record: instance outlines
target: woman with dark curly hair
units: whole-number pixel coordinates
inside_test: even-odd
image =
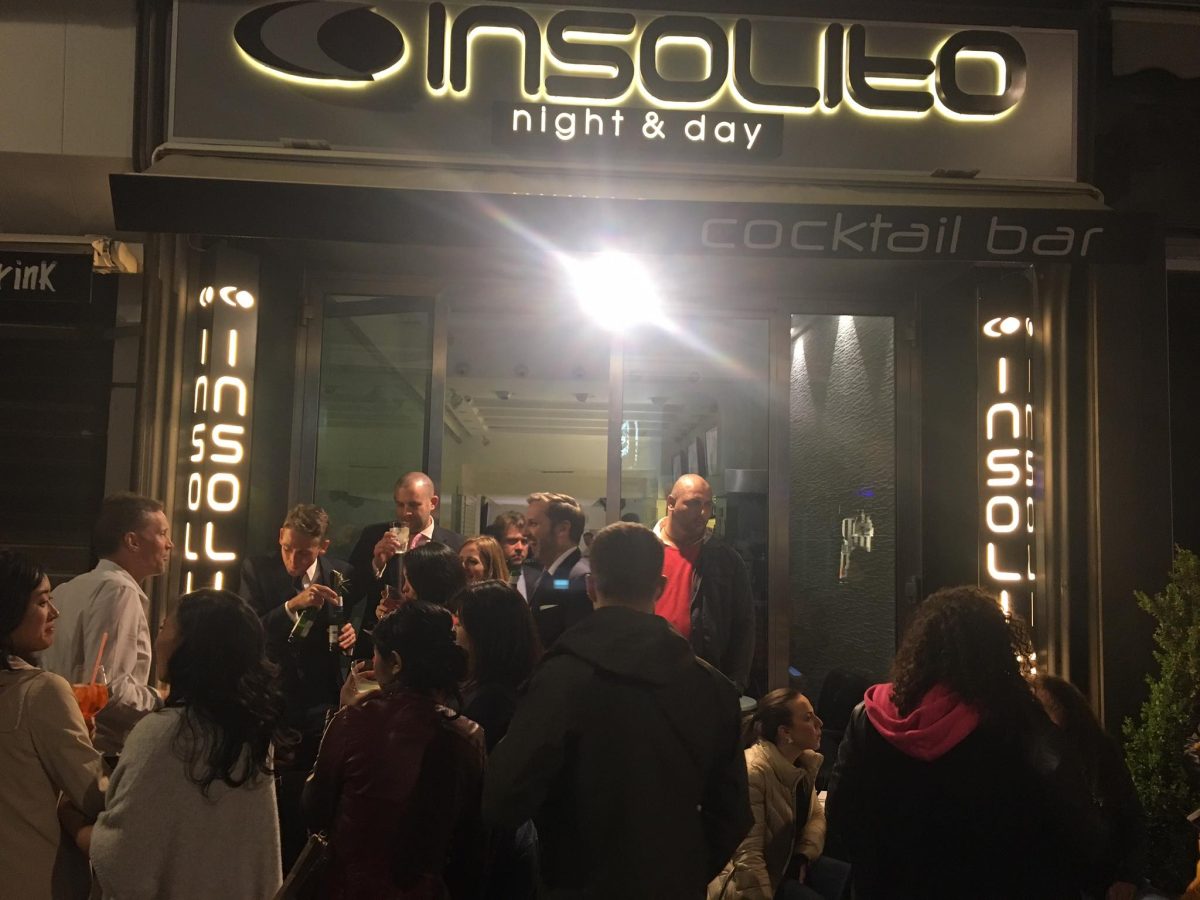
[[[130,734],[111,781],[105,806],[90,835],[92,864],[105,897],[125,898],[219,897],[252,899],[271,897],[281,884],[279,833],[271,762],[283,705],[273,685],[274,669],[265,656],[265,637],[257,614],[238,596],[225,590],[203,589],[181,596],[176,612],[167,619],[159,633],[156,646],[162,679],[171,687],[166,707],[142,719]]]
[[[103,808],[104,772],[100,754],[94,749],[70,683],[38,667],[36,656],[53,644],[57,614],[45,569],[24,554],[0,549],[0,895],[40,900],[88,897],[90,885],[85,857],[63,835],[56,812],[60,794],[91,818]]]
[[[303,807],[311,830],[328,832],[332,859],[325,876],[325,897],[359,900],[431,900],[478,897],[484,847],[480,808],[485,750],[480,726],[442,706],[438,699],[453,691],[466,673],[466,654],[455,642],[452,619],[447,609],[417,599],[382,618],[374,632],[374,675],[381,689],[364,695],[358,692],[359,672],[353,673],[342,690],[342,706],[325,731],[315,767],[304,788]]]
[[[892,683],[872,686],[852,715],[831,780],[827,808],[830,852],[852,863],[856,898],[1076,898],[1093,875],[1103,843],[1104,829],[1077,762],[1042,709],[1020,671],[1017,656],[1022,643],[992,596],[975,587],[956,587],[934,592],[918,610],[893,663]]]

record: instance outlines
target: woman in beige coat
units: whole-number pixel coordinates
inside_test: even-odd
[[[62,678],[33,666],[32,659],[51,645],[58,613],[52,603],[49,582],[43,569],[23,554],[0,550],[0,874],[0,895],[27,900],[61,900],[89,895],[87,861],[60,828],[57,807],[61,795],[92,818],[103,808],[105,785],[101,757],[93,747],[70,685]]]
[[[822,723],[807,698],[794,689],[779,689],[766,694],[759,702],[752,721],[756,741],[745,751],[754,824],[733,857],[708,888],[708,900],[758,900],[816,898],[823,896],[805,885],[811,867],[823,854],[826,826],[825,815],[815,788],[816,776],[824,757],[815,751],[820,743]]]

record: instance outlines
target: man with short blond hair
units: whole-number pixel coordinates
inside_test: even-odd
[[[687,642],[653,611],[662,587],[663,545],[641,524],[617,523],[600,530],[594,541],[588,587],[597,611],[564,633],[534,671],[505,737],[490,755],[483,799],[483,817],[495,827],[512,827],[532,817],[538,829],[542,894],[550,898],[704,898],[707,884],[720,872],[752,824],[736,691],[727,679],[693,654]]]
[[[258,614],[265,630],[267,655],[279,666],[285,724],[301,736],[292,758],[277,761],[280,778],[277,798],[280,816],[282,860],[285,872],[296,859],[307,840],[299,805],[303,781],[313,765],[329,711],[339,705],[339,694],[348,666],[346,655],[356,646],[356,632],[348,620],[338,588],[343,579],[352,584],[356,575],[349,563],[327,556],[329,517],[323,507],[299,503],[287,512],[279,531],[279,552],[244,559],[239,593]],[[307,610],[312,622],[307,633],[291,638],[294,627]],[[329,627],[337,628],[337,648],[330,647]]]
[[[654,530],[664,544],[664,575],[667,584],[656,608],[657,614],[667,619],[690,643],[697,656],[715,666],[744,691],[749,677],[755,642],[755,619],[748,568],[737,552],[708,529],[713,509],[712,489],[705,479],[695,474],[685,474],[676,481],[667,496],[667,516],[657,523]]]
[[[525,531],[529,544],[532,561],[524,566],[517,588],[529,603],[543,646],[548,647],[568,628],[581,620],[593,610],[586,588],[586,576],[590,568],[578,545],[585,526],[585,514],[577,501],[569,495],[552,492],[538,492],[530,495],[525,516]]]

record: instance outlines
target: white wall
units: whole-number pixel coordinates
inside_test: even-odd
[[[137,8],[133,0],[1,0],[0,5],[0,198],[0,234],[74,235],[111,234],[114,229],[107,175],[132,169]]]
[[[0,6],[0,144],[0,152],[131,158],[136,37],[136,7],[133,0],[104,0],[85,2],[66,0],[6,0]]]

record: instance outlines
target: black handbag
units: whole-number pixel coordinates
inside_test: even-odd
[[[280,888],[274,896],[274,900],[313,900],[319,896],[321,877],[330,860],[330,850],[328,841],[324,834],[319,833],[310,835],[304,847]]]

